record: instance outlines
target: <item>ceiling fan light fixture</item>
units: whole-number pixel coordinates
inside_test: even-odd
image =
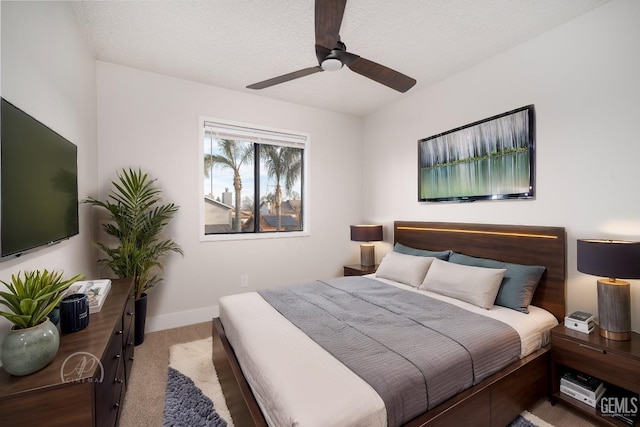
[[[324,59],[321,64],[321,68],[325,71],[336,71],[340,70],[343,66],[343,65],[342,61],[336,58],[329,58],[331,57]]]

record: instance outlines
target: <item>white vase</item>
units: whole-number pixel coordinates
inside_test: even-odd
[[[0,358],[5,371],[11,375],[20,376],[31,374],[43,368],[51,362],[56,356],[59,346],[59,333],[55,325],[47,317],[46,320],[37,325],[30,328],[22,329],[15,329],[13,326],[2,341]]]

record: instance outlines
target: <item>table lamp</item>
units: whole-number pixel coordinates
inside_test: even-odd
[[[361,265],[368,267],[375,265],[375,250],[373,242],[376,241],[381,241],[383,236],[382,231],[382,225],[351,225],[351,240],[356,241],[365,242],[360,245],[361,251]]]
[[[634,242],[615,240],[586,239],[577,241],[577,268],[579,272],[607,278],[597,280],[598,311],[600,335],[610,340],[623,341],[630,340],[631,320],[630,283],[621,279],[640,279],[640,242]]]

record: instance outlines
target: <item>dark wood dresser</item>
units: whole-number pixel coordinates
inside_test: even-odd
[[[42,370],[23,377],[11,376],[0,367],[0,418],[2,425],[27,427],[31,426],[66,427],[77,426],[112,427],[118,424],[120,412],[133,362],[134,350],[134,304],[133,283],[129,280],[119,279],[112,282],[110,291],[100,312],[91,314],[88,327],[77,332],[60,336],[60,346],[55,359]]]

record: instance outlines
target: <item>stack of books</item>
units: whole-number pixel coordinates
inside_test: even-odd
[[[582,373],[574,372],[567,372],[562,377],[560,383],[560,391],[590,406],[595,408],[598,402],[606,390],[603,382],[596,378]]]
[[[77,293],[85,293],[88,297],[90,314],[96,313],[100,311],[110,290],[111,283],[111,279],[101,279],[99,280],[78,281],[71,285],[69,289],[65,292],[65,296]]]
[[[589,313],[577,311],[565,317],[565,321],[564,323],[565,327],[581,332],[589,334],[593,331],[594,327],[594,316]]]

